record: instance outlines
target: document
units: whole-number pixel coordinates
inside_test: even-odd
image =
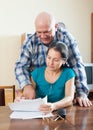
[[[47,95],[46,97],[42,99],[40,98],[31,100],[29,99],[27,100],[26,98],[25,100],[23,99],[19,102],[10,103],[9,106],[12,111],[13,111],[11,115],[10,116],[11,119],[26,119],[41,118],[50,117],[54,115],[51,113],[50,113],[46,115],[44,115],[44,113],[40,111],[39,110],[40,105],[48,103],[47,102]]]
[[[12,113],[10,116],[11,119],[29,119],[42,118],[51,117],[55,116],[51,113],[50,113],[46,115],[44,115],[44,113],[38,111],[38,112],[33,111],[35,112],[27,112],[23,111],[25,112],[21,111],[23,112],[19,111],[20,112],[15,111],[13,112]]]

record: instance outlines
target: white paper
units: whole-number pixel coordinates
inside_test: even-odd
[[[46,115],[44,115],[44,113],[39,111],[39,108],[41,104],[46,104],[47,102],[47,95],[45,98],[41,99],[41,98],[30,100],[22,100],[19,102],[10,103],[9,106],[12,111],[14,111],[10,116],[11,119],[27,119],[40,118],[49,117],[54,116],[52,115],[54,114],[50,113]]]
[[[45,103],[44,102],[41,98],[37,98],[39,99],[29,100],[25,99],[27,100],[22,100],[19,102],[10,103],[9,106],[12,111],[40,111],[38,110],[40,105]]]
[[[11,120],[12,119],[27,119],[40,118],[52,117],[53,115],[54,114],[50,113],[46,115],[44,115],[44,113],[37,111],[39,112],[19,112],[21,111],[17,112],[16,111],[14,112],[10,115]]]

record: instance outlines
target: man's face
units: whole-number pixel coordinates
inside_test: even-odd
[[[48,43],[49,45],[54,38],[55,34],[55,26],[53,27],[47,25],[43,25],[39,26],[41,25],[36,25],[36,29],[37,35],[40,39],[41,42],[47,45]]]

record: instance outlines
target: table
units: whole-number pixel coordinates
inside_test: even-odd
[[[45,120],[41,119],[30,119],[26,120],[16,119],[10,119],[9,116],[11,113],[11,111],[8,106],[4,106],[0,107],[0,130],[93,130],[93,105],[90,107],[82,107],[75,105],[73,106],[72,106],[66,109],[67,111],[67,116],[65,120],[62,120],[52,121],[48,119]]]

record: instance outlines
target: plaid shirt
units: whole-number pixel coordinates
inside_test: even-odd
[[[15,71],[16,78],[21,88],[22,88],[26,85],[31,84],[29,77],[29,72],[31,72],[34,68],[43,66],[47,63],[45,63],[46,59],[46,54],[48,47],[49,46],[44,45],[37,36],[35,32],[33,35],[28,35],[27,38],[23,44],[21,51],[20,59],[16,62]],[[68,46],[69,52],[68,63],[74,70],[76,74],[75,84],[76,86],[76,95],[79,96],[84,96],[88,94],[88,88],[86,79],[86,75],[83,63],[82,58],[79,51],[76,40],[74,38],[67,30],[68,29],[64,29],[60,26],[59,26],[55,34],[54,41],[60,41],[64,43]]]

